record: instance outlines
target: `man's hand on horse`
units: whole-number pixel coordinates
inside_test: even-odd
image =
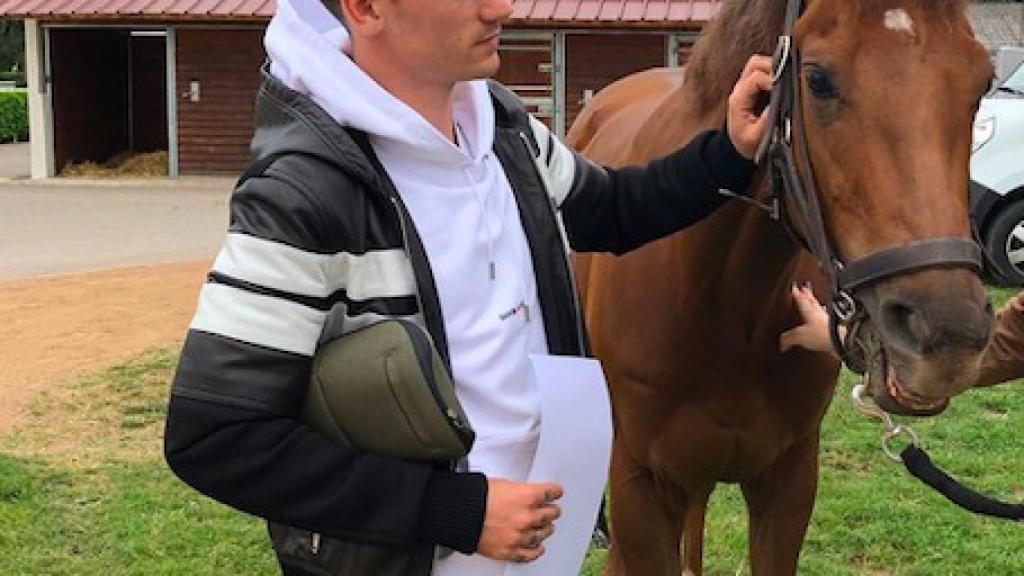
[[[762,94],[772,90],[772,60],[769,56],[754,55],[748,61],[728,100],[727,124],[729,137],[737,151],[748,159],[753,159],[761,142],[768,120],[768,108],[761,109],[763,102]]]

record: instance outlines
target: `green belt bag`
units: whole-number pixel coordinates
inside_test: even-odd
[[[322,346],[313,360],[311,380],[302,416],[303,421],[335,441],[366,451],[410,460],[453,461],[467,455],[476,436],[454,392],[454,386],[434,346],[423,329],[409,320],[386,320],[341,337]]]
[[[417,324],[402,320],[387,320],[349,334],[323,345],[314,357],[310,384],[301,418],[304,422],[336,442],[365,451],[411,460],[429,461],[445,467],[467,455],[476,435],[455,395],[452,382],[427,334]],[[269,529],[274,548],[282,565],[318,576],[429,576],[434,559],[435,547],[425,544],[406,549],[352,542],[270,522]]]

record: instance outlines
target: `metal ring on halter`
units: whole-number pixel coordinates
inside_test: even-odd
[[[920,439],[914,430],[908,426],[898,425],[887,429],[883,435],[881,443],[883,451],[892,460],[896,462],[901,462],[902,460],[899,454],[890,446],[890,442],[901,435],[906,435],[913,446],[920,446]]]
[[[792,44],[792,37],[788,35],[780,36],[775,55],[776,59],[775,69],[773,70],[772,79],[773,84],[780,79],[789,63]]]

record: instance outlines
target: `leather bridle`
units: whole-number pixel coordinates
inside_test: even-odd
[[[830,330],[836,350],[851,370],[863,374],[867,368],[863,350],[856,350],[856,338],[847,338],[845,342],[839,337],[839,327],[845,327],[851,335],[867,315],[857,295],[864,288],[886,279],[927,269],[946,268],[964,268],[979,273],[982,269],[982,250],[976,241],[967,238],[951,237],[927,239],[878,251],[845,264],[830,244],[809,154],[802,111],[801,56],[794,39],[794,27],[804,8],[804,0],[788,0],[783,32],[774,55],[773,86],[768,110],[769,124],[757,154],[758,163],[769,160],[769,214],[780,222],[816,257],[828,283],[830,291]]]
[[[794,27],[804,7],[804,0],[788,0],[785,27],[774,56],[774,83],[769,106],[770,123],[757,154],[758,163],[769,158],[769,196],[766,203],[748,200],[767,210],[772,218],[779,220],[800,243],[816,257],[830,287],[830,330],[835,348],[850,369],[861,374],[867,371],[867,346],[858,330],[868,315],[857,296],[860,290],[886,279],[928,269],[959,268],[981,272],[983,252],[977,242],[966,238],[951,237],[928,239],[884,249],[844,264],[830,245],[821,210],[820,200],[807,147],[806,135],[801,108],[801,58],[794,39]],[[910,427],[896,424],[888,414],[866,399],[868,384],[866,380],[853,390],[854,404],[864,413],[881,418],[885,429],[881,444],[889,457],[903,462],[910,473],[960,507],[985,516],[1024,522],[1024,505],[1004,502],[987,497],[964,486],[934,465]],[[897,454],[890,446],[891,440],[904,435],[910,438],[910,444]],[[847,327],[848,334],[845,340],[839,337],[839,327]]]

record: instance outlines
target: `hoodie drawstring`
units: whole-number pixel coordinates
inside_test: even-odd
[[[488,259],[488,268],[489,278],[492,282],[496,280],[495,243],[495,235],[490,225],[487,210],[487,205],[489,198],[489,194],[484,194],[482,199],[480,191],[470,165],[463,166],[463,172],[467,179],[480,212],[480,220],[483,227],[487,239]],[[463,143],[469,143],[460,125],[456,122],[455,131],[458,139]]]

